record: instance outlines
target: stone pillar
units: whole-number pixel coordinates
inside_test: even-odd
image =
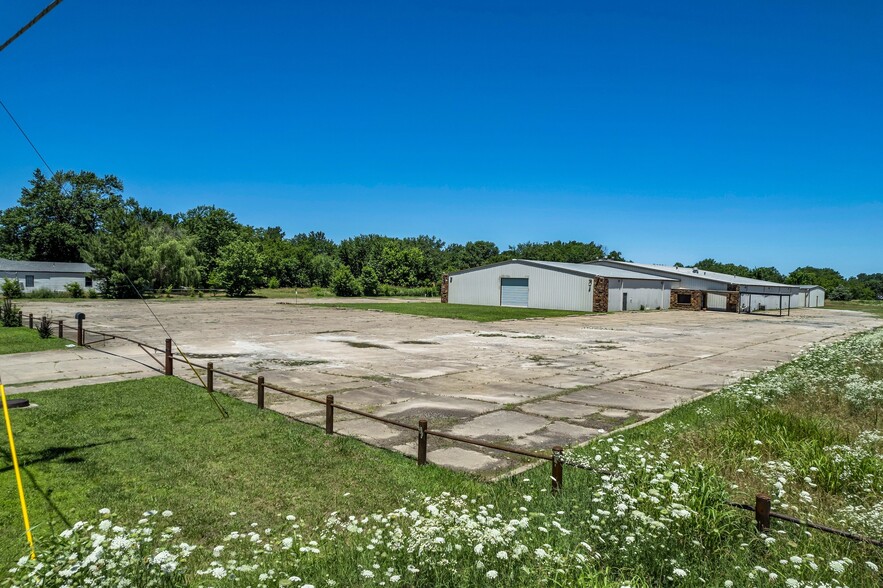
[[[441,303],[448,303],[449,283],[450,280],[448,275],[444,274],[442,277],[440,293],[441,299]]]
[[[593,304],[592,308],[593,312],[608,312],[609,288],[609,279],[602,277],[595,277],[593,281]]]

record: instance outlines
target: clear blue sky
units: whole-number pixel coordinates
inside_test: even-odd
[[[226,2],[68,0],[0,55],[0,95],[53,167],[118,174],[129,194],[148,206],[175,212],[203,203],[229,208],[246,224],[281,226],[288,234],[321,229],[334,239],[371,232],[402,236],[431,233],[450,243],[488,238],[502,247],[525,240],[595,240],[639,262],[691,262],[707,256],[748,265],[774,265],[787,272],[799,265],[831,266],[848,275],[883,270],[883,4],[876,2],[617,3],[499,2]],[[0,119],[0,208],[12,205],[39,162],[7,118]],[[0,6],[0,36],[5,39],[49,1],[21,0]]]

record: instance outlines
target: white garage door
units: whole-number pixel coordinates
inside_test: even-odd
[[[501,278],[501,306],[520,307],[528,307],[528,278]]]
[[[707,295],[707,308],[710,310],[726,310],[727,306],[727,295],[725,294],[709,292]]]

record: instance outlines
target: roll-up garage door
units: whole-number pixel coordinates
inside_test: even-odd
[[[501,306],[524,307],[528,307],[528,278],[501,278]]]
[[[707,308],[710,310],[727,310],[727,295],[725,294],[710,292],[708,292],[707,297]]]

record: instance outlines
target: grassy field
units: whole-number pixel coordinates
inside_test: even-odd
[[[71,552],[82,562],[95,554],[96,540],[104,546],[94,575],[108,574],[107,561],[126,569],[150,561],[165,572],[170,585],[204,584],[207,575],[212,586],[276,585],[351,586],[600,586],[881,586],[883,550],[779,521],[768,534],[755,533],[751,514],[726,506],[727,499],[751,503],[756,492],[768,492],[777,511],[879,537],[883,528],[883,330],[810,352],[792,363],[675,410],[654,421],[566,453],[567,463],[595,468],[596,472],[565,467],[564,489],[556,496],[549,491],[549,464],[493,485],[431,467],[421,469],[408,459],[306,427],[224,396],[231,418],[221,421],[201,389],[167,378],[27,395],[41,408],[14,413],[19,448],[26,462],[26,481],[46,564],[57,571],[71,568]],[[19,521],[10,469],[0,461],[0,543],[4,560],[25,552],[16,535]],[[46,536],[83,516],[95,523],[47,544]],[[130,561],[114,551],[112,537],[139,555]],[[192,554],[181,542],[203,545]],[[168,509],[170,517],[141,512]],[[109,507],[114,513],[98,516],[99,507]]]
[[[25,327],[0,327],[0,355],[5,354],[40,351],[63,348],[71,342],[67,340],[59,339],[54,336],[47,339],[41,339],[36,331]]]
[[[412,302],[405,303],[338,303],[327,305],[319,304],[315,306],[328,306],[344,309],[373,310],[396,313],[442,318],[469,320],[479,322],[488,322],[517,319],[558,317],[578,315],[592,313],[573,311],[521,308],[468,305]]]
[[[837,310],[849,310],[860,311],[873,314],[879,317],[883,317],[883,301],[875,300],[834,301],[830,300],[825,300],[825,308]]]

